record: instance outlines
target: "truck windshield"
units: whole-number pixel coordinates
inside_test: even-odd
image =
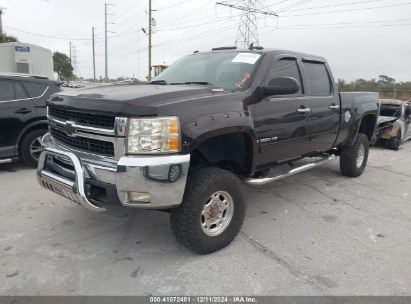
[[[215,87],[223,88],[229,90],[243,90],[247,89],[251,82],[256,65],[262,54],[251,52],[214,52],[212,53],[201,53],[189,55],[179,60],[153,79],[152,84],[174,85],[181,84],[192,84],[209,85]]]

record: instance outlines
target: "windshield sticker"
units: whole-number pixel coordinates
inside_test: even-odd
[[[241,89],[242,88],[243,88],[246,83],[251,77],[250,73],[247,73],[247,72],[243,74],[243,78],[239,81],[235,83],[235,85],[236,87]]]
[[[240,63],[255,64],[258,59],[259,59],[261,55],[260,54],[252,53],[239,53],[232,61],[233,63],[237,62]]]

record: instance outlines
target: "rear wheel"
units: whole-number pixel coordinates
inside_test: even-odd
[[[27,164],[34,167],[37,166],[38,161],[42,150],[41,151],[42,139],[43,135],[48,131],[44,129],[37,129],[39,130],[34,130],[25,135],[21,142],[20,147],[20,155],[22,160]]]
[[[202,168],[191,173],[189,177],[183,202],[178,208],[172,211],[171,216],[171,227],[174,234],[179,242],[188,248],[200,254],[207,254],[218,250],[230,244],[239,232],[243,222],[246,211],[246,207],[244,191],[241,182],[237,176],[228,171],[217,168]]]
[[[340,159],[340,167],[341,173],[345,176],[353,177],[357,177],[361,175],[364,171],[368,160],[369,148],[369,142],[368,137],[364,134],[358,133],[352,145],[348,147],[343,148],[341,152]]]

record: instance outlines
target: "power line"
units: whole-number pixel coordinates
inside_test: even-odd
[[[194,0],[184,0],[175,4],[163,7],[157,9],[155,9],[159,11],[171,8],[173,8],[180,5],[184,4],[188,2],[192,1]]]
[[[338,7],[355,5],[360,4],[364,4],[368,3],[386,1],[384,0],[368,0],[364,1],[360,1],[347,3],[340,4],[336,4],[330,5],[320,6],[305,8],[301,8],[290,10],[288,10],[288,12],[301,11],[311,10],[316,9],[326,8],[333,7]]]
[[[395,23],[391,24],[386,24],[366,25],[355,25],[337,26],[317,27],[307,27],[309,26],[303,27],[280,27],[276,28],[279,30],[296,29],[294,30],[309,29],[338,29],[357,28],[363,28],[382,27],[386,27],[405,26],[410,26],[411,24],[411,23]]]
[[[303,5],[312,1],[314,0],[303,0],[301,1],[300,1],[291,5],[284,7],[279,9],[278,12],[281,13],[287,11],[292,8]]]
[[[169,28],[159,29],[156,31],[164,31],[177,30],[186,29],[190,29],[193,27],[197,27],[210,24],[215,24],[215,23],[228,20],[228,19],[231,20],[234,18],[240,17],[242,15],[240,14],[238,15],[229,17],[218,20],[214,20],[203,23],[196,24],[180,27]]]
[[[268,5],[262,7],[262,9],[264,9],[274,6],[278,5],[285,2],[289,1],[291,0],[284,0],[280,1],[276,3]]]
[[[62,40],[75,41],[82,41],[80,40],[88,41],[92,40],[89,38],[71,38],[52,36],[47,35],[31,32],[24,30],[19,29],[14,27],[7,26],[7,29],[10,29],[16,31],[21,32],[32,35],[46,38]]]
[[[304,16],[313,15],[326,14],[343,12],[360,11],[376,9],[385,8],[397,7],[409,5],[411,4],[411,2],[407,2],[409,3],[401,3],[397,4],[380,6],[376,7],[372,7],[360,8],[352,9],[338,10],[321,12],[317,12],[304,14],[290,15],[283,15],[281,16],[282,18],[287,17],[293,17]]]
[[[385,23],[393,23],[400,22],[411,21],[411,18],[407,18],[405,19],[385,20],[363,21],[365,22],[346,22],[317,24],[296,24],[285,26],[286,28],[297,27],[319,26],[325,26],[344,25],[351,25],[366,24]]]

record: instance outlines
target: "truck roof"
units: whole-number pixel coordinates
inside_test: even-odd
[[[265,54],[280,55],[284,54],[293,56],[297,58],[300,58],[307,61],[324,62],[325,64],[326,60],[324,57],[300,52],[289,50],[270,48],[255,47],[250,49],[241,48],[233,47],[219,47],[217,48],[212,48],[211,52],[249,52]],[[209,53],[211,51],[197,52],[194,53]]]

